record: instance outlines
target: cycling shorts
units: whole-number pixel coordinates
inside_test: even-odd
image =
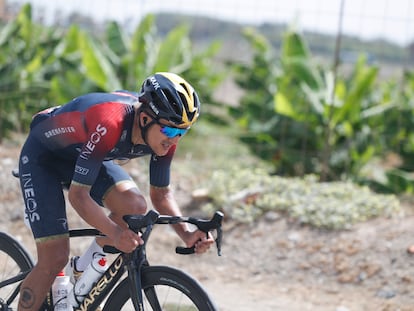
[[[29,136],[22,149],[19,164],[20,185],[25,203],[25,220],[26,224],[30,224],[34,237],[37,241],[45,240],[56,237],[68,235],[68,228],[64,192],[64,188],[70,185],[74,170],[76,158],[70,159],[63,158],[44,147],[37,139]],[[116,184],[126,181],[132,181],[131,176],[118,165],[111,161],[104,161],[95,182],[91,188],[90,194],[97,204],[103,206],[103,200],[108,190]]]

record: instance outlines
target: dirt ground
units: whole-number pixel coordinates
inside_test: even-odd
[[[268,311],[282,310],[291,311],[317,310],[322,311],[403,311],[414,310],[414,258],[407,254],[406,249],[414,240],[414,209],[410,200],[404,200],[405,215],[391,219],[385,218],[378,218],[357,225],[351,230],[333,232],[314,229],[300,225],[293,220],[275,213],[269,213],[260,222],[250,225],[238,225],[226,220],[224,231],[223,255],[219,258],[213,248],[208,254],[197,256],[182,256],[174,254],[174,248],[181,243],[172,230],[166,226],[161,226],[155,230],[151,238],[151,246],[148,251],[150,260],[153,264],[160,263],[179,267],[196,277],[207,289],[222,311],[249,311],[253,310]],[[24,225],[21,217],[23,208],[17,180],[10,175],[10,171],[17,165],[18,150],[15,146],[0,145],[0,225],[0,230],[6,231],[22,241],[35,258],[34,245],[29,231]],[[190,196],[182,192],[179,184],[176,188],[177,197],[185,213],[195,213]],[[68,206],[69,222],[72,228],[84,225]],[[78,254],[89,241],[77,241],[71,249]]]

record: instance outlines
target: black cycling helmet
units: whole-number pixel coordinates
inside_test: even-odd
[[[185,80],[177,74],[166,72],[158,72],[148,78],[143,82],[139,99],[142,104],[140,111],[144,111],[150,115],[156,120],[165,119],[175,127],[182,128],[188,128],[197,121],[200,111],[200,103],[197,94],[191,85]]]

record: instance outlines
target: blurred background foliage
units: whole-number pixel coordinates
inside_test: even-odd
[[[269,165],[271,174],[293,177],[317,176],[320,181],[351,181],[368,186],[377,191],[392,193],[413,193],[414,121],[413,109],[414,73],[407,68],[397,76],[381,76],[378,65],[372,60],[372,53],[390,62],[398,62],[407,55],[397,46],[389,44],[379,50],[376,42],[371,42],[349,63],[341,53],[335,66],[320,60],[335,53],[335,46],[328,44],[323,35],[310,34],[306,36],[293,28],[288,29],[266,24],[256,28],[249,28],[199,17],[195,28],[192,17],[161,14],[145,16],[132,33],[126,31],[116,22],[105,23],[105,27],[96,27],[84,21],[61,27],[48,27],[32,20],[31,5],[25,4],[16,18],[0,26],[0,112],[0,140],[15,132],[27,133],[32,114],[47,107],[62,104],[83,93],[126,89],[137,90],[145,77],[156,71],[172,71],[182,75],[194,85],[203,103],[203,121],[216,126],[211,135],[220,135],[227,127],[255,155]],[[225,102],[218,88],[227,81],[232,81],[238,97],[231,103]],[[343,52],[357,43],[360,48],[362,43],[354,38],[343,38]],[[234,44],[235,36],[244,36],[244,45],[237,50],[245,49],[246,53],[237,53]],[[210,27],[203,28],[203,22]]]

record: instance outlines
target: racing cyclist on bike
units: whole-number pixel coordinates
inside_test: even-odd
[[[68,263],[69,249],[68,229],[63,188],[69,186],[68,195],[69,201],[76,211],[88,224],[104,233],[106,237],[93,242],[88,250],[76,262],[76,270],[82,271],[90,262],[94,253],[102,251],[102,245],[112,245],[124,252],[130,252],[143,242],[139,236],[127,228],[121,217],[127,214],[144,214],[147,209],[147,203],[132,178],[112,160],[150,156],[149,175],[151,201],[155,209],[162,214],[175,215],[181,214],[170,186],[170,166],[178,142],[196,121],[200,111],[200,104],[197,94],[189,83],[175,73],[155,73],[145,80],[139,93],[123,90],[110,93],[92,93],[79,96],[63,106],[50,108],[35,115],[32,120],[30,133],[22,149],[19,162],[20,182],[25,205],[25,219],[30,225],[36,243],[38,260],[34,268],[21,285],[19,310],[39,310],[56,276]],[[188,247],[195,246],[196,253],[204,253],[214,241],[200,231],[192,231],[184,224],[176,224],[173,228]],[[100,207],[105,206],[109,211],[109,215]]]

